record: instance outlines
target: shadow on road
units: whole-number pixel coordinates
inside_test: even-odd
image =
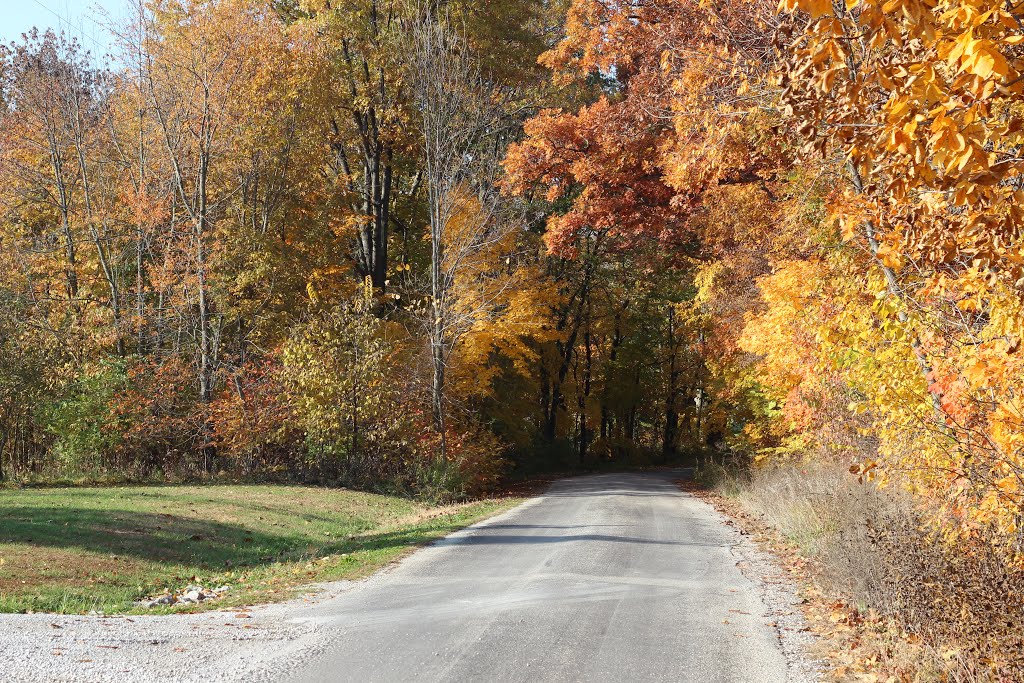
[[[500,545],[547,544],[582,542],[617,543],[648,545],[677,546],[721,547],[717,544],[659,540],[644,538],[603,534],[573,534],[551,535],[505,534],[489,534],[490,530],[499,527],[484,527],[473,535],[449,537],[438,542],[438,545],[451,546]],[[549,529],[553,527],[520,525],[521,529]]]

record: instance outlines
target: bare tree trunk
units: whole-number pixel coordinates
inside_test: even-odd
[[[505,227],[496,220],[495,196],[491,190],[497,164],[480,145],[480,140],[495,123],[494,100],[489,91],[491,85],[482,77],[463,40],[445,21],[434,16],[431,8],[425,7],[412,27],[409,66],[420,123],[430,228],[431,256],[431,304],[427,326],[431,366],[431,402],[434,427],[440,435],[440,458],[447,457],[446,424],[446,375],[449,358],[459,339],[494,302],[484,300],[473,313],[456,312],[453,297],[459,273]],[[451,226],[457,215],[460,220],[460,234],[457,239],[451,233]],[[385,173],[383,188],[390,192],[390,173]]]
[[[361,205],[357,204],[351,208],[370,217],[369,222],[359,227],[355,242],[355,268],[360,277],[370,277],[375,289],[386,289],[388,257],[388,243],[393,187],[393,169],[392,150],[382,137],[377,108],[386,106],[389,98],[388,85],[383,72],[375,73],[365,55],[361,57],[352,48],[348,40],[342,40],[342,57],[349,67],[348,94],[352,99],[355,110],[351,112],[351,118],[358,136],[358,162],[362,167],[362,177],[359,191],[362,196]],[[332,145],[345,176],[350,179],[353,175],[344,141],[339,140]],[[378,39],[380,27],[376,18],[377,8],[372,6],[370,28],[374,40]],[[341,137],[340,127],[336,118],[332,123],[335,136]],[[349,193],[356,191],[356,185],[350,180],[347,184]],[[366,97],[366,103],[356,106],[361,94]]]
[[[198,215],[195,224],[195,264],[198,286],[199,328],[200,344],[199,353],[200,357],[199,368],[199,392],[200,400],[208,404],[212,399],[212,359],[210,329],[210,313],[207,290],[206,273],[205,234],[207,230],[208,195],[207,188],[209,165],[209,154],[205,150],[200,156],[200,164],[198,176]]]
[[[446,457],[447,451],[445,408],[444,404],[445,386],[445,356],[442,345],[431,342],[433,371],[431,388],[432,408],[433,421],[440,438],[440,454],[442,459]]]
[[[48,137],[51,164],[61,221],[61,230],[64,241],[64,248],[66,263],[65,269],[66,283],[69,299],[73,300],[77,298],[79,288],[77,270],[77,259],[75,241],[71,224],[71,212],[69,190],[64,174],[64,159],[57,137],[56,131],[49,130]]]

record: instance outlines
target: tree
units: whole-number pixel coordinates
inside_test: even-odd
[[[457,301],[454,289],[467,270],[484,277],[479,260],[488,261],[486,253],[503,242],[513,226],[500,214],[500,198],[494,183],[496,161],[493,138],[500,124],[500,85],[490,82],[479,69],[465,41],[444,16],[438,18],[425,11],[411,27],[410,66],[415,77],[415,103],[419,119],[429,218],[431,253],[431,289],[428,334],[432,369],[431,398],[434,423],[441,436],[441,457],[445,456],[445,394],[446,372],[452,349],[482,313],[494,305],[494,295],[487,294],[466,306],[466,298]]]
[[[8,108],[3,117],[6,129],[4,154],[5,190],[2,201],[9,221],[21,234],[11,236],[26,245],[26,262],[36,261],[45,279],[45,258],[57,254],[44,243],[59,244],[68,314],[80,321],[90,301],[99,298],[111,316],[111,333],[118,355],[124,354],[119,254],[123,240],[118,240],[106,185],[114,181],[107,156],[111,144],[107,132],[109,74],[90,65],[90,58],[76,43],[51,32],[30,34],[25,43],[6,51],[3,89]],[[92,280],[83,280],[83,273],[95,263],[107,292],[97,291]],[[82,244],[90,244],[92,254],[82,254]]]
[[[212,289],[211,258],[218,229],[237,193],[243,189],[247,178],[237,171],[230,151],[242,143],[252,101],[246,98],[249,84],[268,86],[274,59],[282,48],[283,35],[274,18],[263,13],[259,5],[241,0],[156,3],[142,49],[144,87],[174,192],[173,211],[182,213],[190,225],[190,243],[186,253],[190,285],[182,291],[187,300],[194,301],[194,328],[199,400],[207,404],[213,397],[220,354],[223,320]]]
[[[862,247],[870,257],[864,268],[885,301],[875,306],[876,331],[905,350],[917,365],[916,377],[891,378],[899,359],[890,359],[884,376],[866,364],[851,364],[851,373],[872,401],[884,454],[907,485],[940,501],[946,532],[974,534],[977,523],[989,531],[996,543],[1010,548],[1024,509],[1021,452],[1013,434],[1019,425],[1017,345],[1020,307],[1015,293],[1023,277],[1018,252],[1022,216],[1020,202],[1021,75],[1024,65],[1018,48],[1021,7],[964,0],[887,3],[866,1],[839,5],[799,1],[785,2],[786,9],[807,11],[811,19],[793,36],[795,48],[780,76],[786,113],[796,121],[808,147],[846,164],[847,180],[828,203],[847,243]],[[863,339],[874,340],[877,335],[862,331]]]
[[[332,456],[343,455],[350,477],[354,476],[361,461],[371,456],[387,455],[395,425],[397,402],[394,388],[385,378],[387,364],[394,352],[383,335],[383,323],[371,312],[372,290],[331,309],[319,312],[304,324],[296,326],[283,351],[285,382],[292,394],[292,404],[314,451]]]

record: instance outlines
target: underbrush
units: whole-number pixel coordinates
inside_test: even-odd
[[[731,470],[715,465],[699,468],[697,476],[700,482],[737,501],[741,506],[781,534],[801,556],[813,561],[815,581],[823,595],[849,600],[858,611],[893,626],[871,654],[894,680],[1010,683],[1024,680],[1024,571],[1008,566],[984,539],[949,546],[927,531],[919,508],[909,495],[895,488],[863,483],[835,464],[781,465],[749,471]]]

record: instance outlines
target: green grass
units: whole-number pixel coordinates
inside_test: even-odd
[[[403,498],[350,491],[291,486],[238,486],[174,486],[0,490],[0,611],[82,613],[95,610],[107,613],[188,611],[246,605],[283,599],[293,595],[296,587],[316,581],[362,577],[400,557],[410,549],[514,505],[519,500],[507,498],[437,508]],[[193,582],[207,587],[232,586],[226,596],[198,607],[139,609],[135,601],[185,587]]]

